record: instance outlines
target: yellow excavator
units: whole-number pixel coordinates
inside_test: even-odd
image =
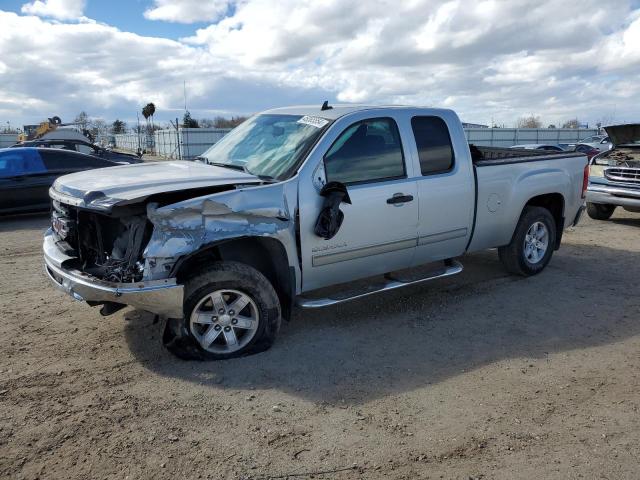
[[[55,131],[58,127],[62,126],[75,125],[72,123],[63,124],[59,116],[54,116],[36,125],[24,125],[23,132],[18,137],[18,142],[23,142],[29,140],[34,140],[42,137],[49,132]]]

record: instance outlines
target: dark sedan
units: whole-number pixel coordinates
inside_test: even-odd
[[[50,202],[48,190],[58,176],[85,170],[116,166],[120,163],[72,151],[62,149],[26,147],[0,149],[0,214],[22,213],[48,210]]]
[[[28,147],[51,148],[61,149],[83,153],[96,157],[124,164],[139,163],[143,161],[136,155],[112,151],[101,147],[86,141],[71,139],[38,139],[22,142],[14,145],[11,147]]]

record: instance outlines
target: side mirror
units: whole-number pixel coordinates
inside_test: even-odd
[[[344,214],[339,208],[341,203],[346,203],[351,204],[351,202],[346,186],[339,182],[329,182],[321,189],[320,194],[324,199],[322,208],[316,222],[314,230],[315,234],[327,240],[331,239],[336,235],[340,228],[344,219]]]

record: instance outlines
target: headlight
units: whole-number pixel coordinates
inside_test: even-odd
[[[592,164],[590,167],[589,171],[589,175],[592,177],[603,177],[604,175],[604,167],[605,166]]]

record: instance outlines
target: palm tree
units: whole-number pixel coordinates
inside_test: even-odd
[[[144,107],[143,108],[142,112],[145,117],[145,119],[151,118],[151,125],[152,131],[154,127],[153,122],[153,118],[156,109],[154,103],[150,102]]]

